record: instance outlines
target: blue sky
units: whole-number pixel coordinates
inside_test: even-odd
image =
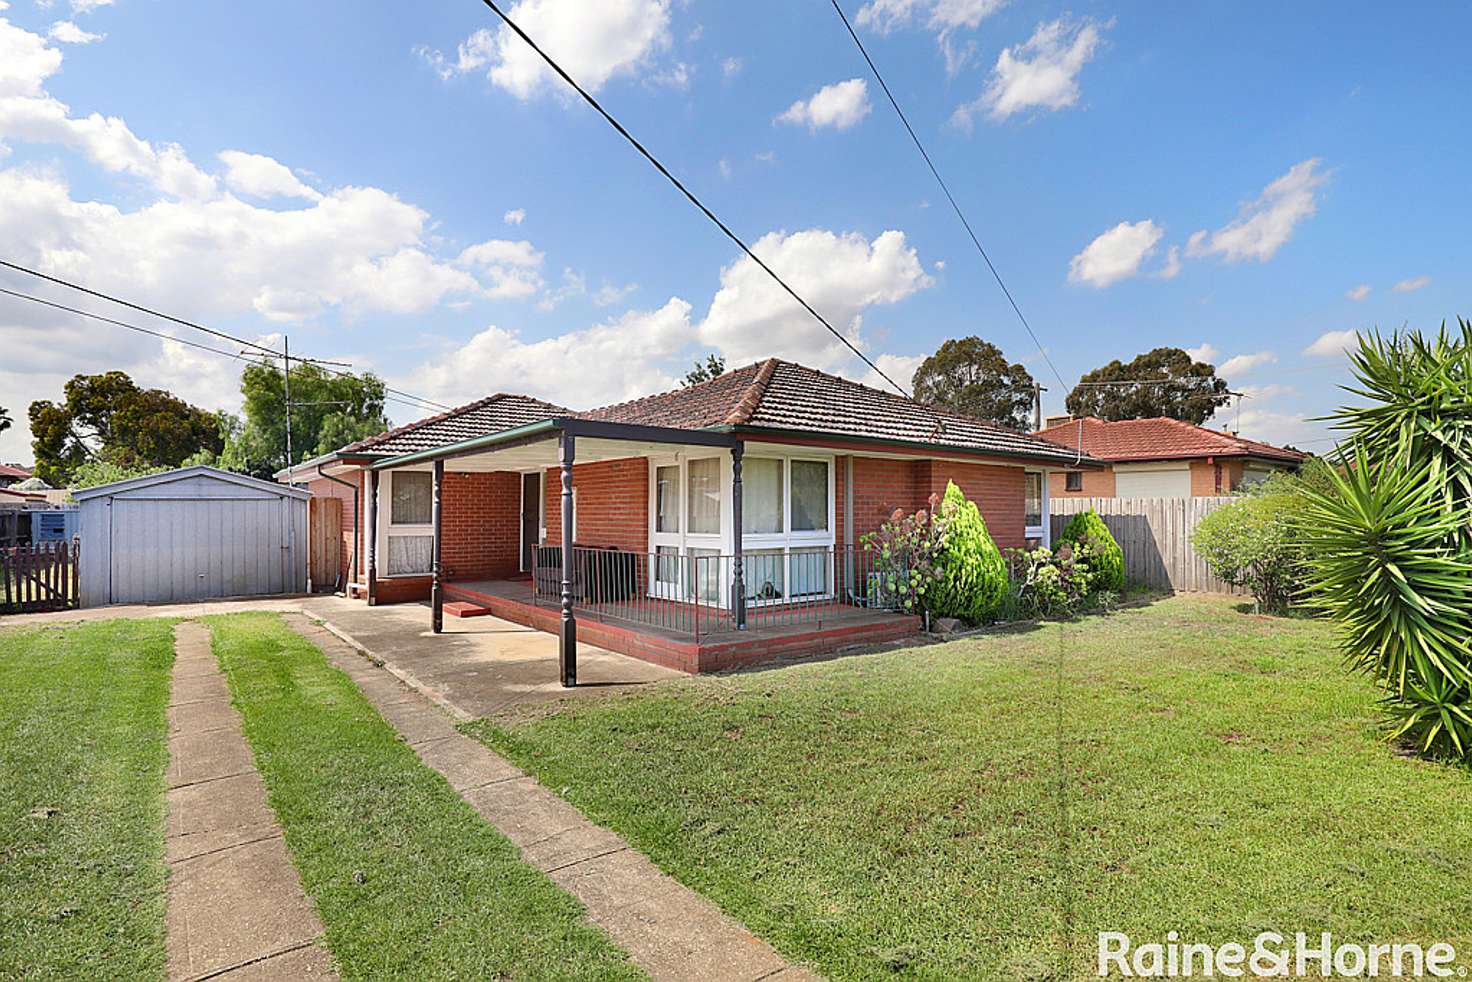
[[[240,333],[375,370],[406,391],[453,404],[496,390],[525,391],[579,408],[667,387],[703,352],[720,349],[734,365],[774,353],[862,379],[869,373],[778,291],[591,111],[545,75],[479,2],[217,5],[168,0],[13,0],[0,13],[0,232],[4,256]],[[1462,5],[1005,3],[997,0],[845,0],[844,4],[1065,379],[1165,343],[1201,351],[1242,391],[1243,434],[1326,450],[1322,426],[1304,421],[1338,403],[1344,332],[1375,325],[1429,328],[1459,313],[1469,274],[1466,104],[1472,73],[1455,42],[1472,34],[1472,11]],[[1050,388],[1044,410],[1060,410],[1064,393],[990,279],[826,1],[518,0],[509,9],[663,160],[876,361],[902,381],[943,339],[976,333],[998,344]],[[119,368],[209,407],[236,408],[238,363],[0,297],[0,399],[19,423],[0,437],[0,459],[30,459],[24,406],[56,395],[71,373]],[[60,297],[13,273],[0,285]],[[423,410],[392,404],[399,422]]]

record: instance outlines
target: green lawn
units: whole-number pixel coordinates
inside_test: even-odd
[[[1091,976],[1098,930],[1127,931],[1141,944],[1177,930],[1186,941],[1250,941],[1260,930],[1332,932],[1343,941],[1445,940],[1472,954],[1472,772],[1402,757],[1379,738],[1369,683],[1345,673],[1322,622],[1252,617],[1227,599],[1181,597],[1066,625],[1053,624],[937,645],[738,675],[676,681],[623,696],[565,703],[542,715],[473,723],[471,730],[740,919],[786,954],[838,979]]]
[[[520,861],[518,851],[464,802],[442,777],[423,764],[363,698],[352,681],[273,614],[241,614],[207,619],[218,655],[291,854],[323,918],[329,944],[344,978],[609,979],[641,978],[641,974],[601,932],[585,923],[582,907],[539,872]]]
[[[171,620],[136,620],[21,631],[0,630],[0,912],[0,978],[53,979],[162,979],[165,965],[163,833],[169,679],[173,656]]]

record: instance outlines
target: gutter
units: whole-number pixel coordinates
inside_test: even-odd
[[[811,431],[728,425],[712,428],[717,431],[732,431],[754,440],[764,434],[822,440],[827,439],[879,446],[891,446],[953,454],[1009,458],[1033,463],[1103,468],[1108,462],[1080,454],[1076,463],[1070,458],[1070,449],[1059,446],[1057,458],[1040,454],[998,449],[986,449],[928,442]]]
[[[562,428],[562,417],[544,420],[488,435],[469,439],[425,450],[374,461],[368,464],[368,469],[379,470],[398,467],[467,453],[504,443],[553,432]]]
[[[359,487],[334,476],[324,473],[322,469],[326,463],[317,463],[316,470],[318,476],[351,489],[353,493],[354,515],[353,553],[346,582],[351,582],[359,564],[360,520]]]

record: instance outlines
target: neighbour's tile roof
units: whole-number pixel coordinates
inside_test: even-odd
[[[1165,417],[1120,421],[1106,421],[1091,416],[1081,419],[1060,423],[1039,431],[1037,435],[1065,447],[1078,448],[1079,428],[1082,423],[1082,444],[1084,452],[1098,459],[1110,461],[1140,461],[1208,457],[1256,457],[1290,463],[1302,462],[1306,454]]]
[[[356,454],[395,455],[436,448],[473,438],[492,434],[567,413],[563,407],[523,395],[498,393],[443,413],[392,429],[345,446],[337,453],[347,457]]]
[[[585,419],[680,428],[704,428],[725,425],[751,430],[765,429],[932,445],[969,452],[1028,458],[1050,463],[1074,463],[1076,454],[1036,437],[786,361],[772,359],[735,369],[704,383],[578,414]]]
[[[32,477],[31,472],[17,465],[6,464],[0,463],[0,478],[12,478],[18,480],[22,480]]]

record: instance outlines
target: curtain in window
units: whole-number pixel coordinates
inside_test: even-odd
[[[411,536],[389,535],[388,540],[388,575],[397,575],[423,573],[431,573],[433,540],[431,536]]]
[[[679,469],[678,465],[656,467],[656,508],[655,531],[662,533],[676,533],[680,532],[679,507]]]
[[[728,563],[719,555],[719,550],[691,548],[686,551],[685,561],[689,578],[686,588],[700,601],[706,603],[719,603],[723,594],[722,587]]]
[[[391,524],[429,524],[432,520],[432,477],[428,472],[393,472],[391,480]]]
[[[1040,527],[1042,523],[1042,484],[1043,474],[1028,471],[1025,475],[1025,525],[1030,528]]]
[[[784,555],[781,549],[746,552],[743,557],[743,576],[748,600],[753,601],[782,599],[785,595]]]
[[[782,463],[781,459],[759,458],[747,458],[743,465],[743,499],[742,532],[753,534],[774,534],[783,532],[783,484]]]
[[[828,466],[826,462],[795,460],[791,462],[791,531],[823,531],[828,529]]]
[[[689,534],[719,534],[721,530],[720,485],[720,458],[704,458],[688,461],[688,492]]]
[[[793,598],[817,595],[826,595],[829,591],[829,577],[830,557],[827,549],[792,549],[789,559],[792,586],[791,591]]]

